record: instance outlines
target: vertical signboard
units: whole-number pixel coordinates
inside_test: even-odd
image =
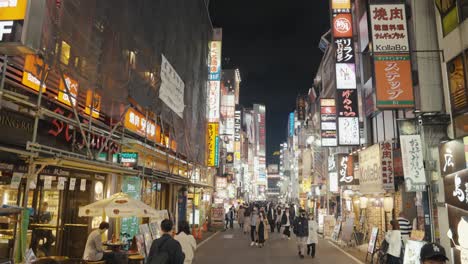
[[[44,62],[39,56],[30,54],[25,56],[24,69],[23,73],[22,84],[36,91],[39,91],[40,81],[44,69],[47,70],[48,66],[47,65],[44,67]],[[45,92],[46,88],[45,83],[42,84],[43,92]]]
[[[207,166],[210,167],[217,167],[219,163],[219,124],[215,122],[212,122],[207,124],[207,148],[208,152],[207,157]]]
[[[184,101],[184,94],[185,84],[182,79],[164,55],[162,54],[161,70],[160,74],[161,78],[161,83],[159,91],[159,98],[175,113],[182,119],[185,106]]]
[[[373,43],[372,41],[373,49],[374,53],[404,52],[408,54],[409,50],[405,4],[376,4],[374,5],[370,5],[370,15]]]
[[[402,157],[403,168],[407,192],[419,192],[425,190],[426,180],[425,172],[424,168],[422,146],[420,135],[401,135],[400,138]]]
[[[254,106],[254,111],[257,116],[257,128],[258,134],[257,132],[258,138],[258,155],[264,157],[265,157],[266,153],[266,129],[265,110],[265,106],[256,104]]]
[[[409,108],[414,106],[414,100],[412,78],[410,56],[409,54],[403,54],[401,55],[375,55],[374,58],[375,80],[376,90],[376,102],[378,108]]]
[[[353,39],[353,19],[351,11],[351,1],[340,0],[332,1],[332,20],[333,36],[335,48],[335,60],[336,90],[336,102],[338,114],[336,120],[336,125],[338,129],[334,129],[337,134],[337,145],[347,146],[360,145],[359,121],[358,100],[356,76],[355,53]]]
[[[360,192],[363,194],[376,194],[384,192],[383,186],[382,173],[382,164],[381,159],[380,144],[376,144],[368,148],[359,152],[359,177]]]
[[[220,100],[221,92],[220,88],[221,74],[221,62],[222,56],[221,51],[222,41],[221,43],[222,35],[222,30],[219,28],[214,29],[213,40],[209,42],[208,75],[207,108],[207,116],[208,122],[219,122],[220,116]]]
[[[350,185],[356,185],[356,182],[354,176],[354,170],[349,168],[350,164],[352,166],[349,161],[349,160],[353,158],[347,154],[338,154],[337,157],[337,163],[339,182],[339,186]]]
[[[382,167],[382,168],[383,189],[389,191],[394,191],[395,187],[394,182],[394,176],[393,155],[393,149],[392,142],[390,141],[385,141],[381,143],[380,144],[381,153]]]
[[[337,113],[336,112],[336,105],[334,99],[326,98],[322,98],[324,99],[320,99],[320,115],[321,137],[321,145],[323,146],[330,147],[337,146],[337,136],[336,117]]]
[[[294,112],[292,112],[289,114],[288,131],[289,137],[293,137],[295,133],[295,116]]]

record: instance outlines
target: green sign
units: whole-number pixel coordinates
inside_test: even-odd
[[[121,164],[127,167],[136,167],[138,162],[138,153],[132,152],[122,152],[121,154],[120,152],[118,159]]]
[[[140,200],[141,196],[141,179],[137,177],[129,176],[124,176],[122,184],[122,192],[126,193],[132,198]],[[131,240],[135,235],[139,233],[139,218],[135,217],[128,218],[121,218],[121,234],[128,234]]]

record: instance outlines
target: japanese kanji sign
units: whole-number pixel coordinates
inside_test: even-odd
[[[445,202],[448,204],[464,210],[468,211],[468,170],[462,170],[444,177],[444,184]]]
[[[393,149],[392,142],[390,141],[385,141],[380,143],[380,149],[382,165],[382,171],[383,189],[389,191],[394,191],[394,176],[393,155]]]
[[[207,148],[208,152],[207,157],[207,166],[212,167],[217,167],[219,162],[219,123],[208,123],[207,128]]]
[[[335,38],[334,43],[335,41],[336,49],[336,62],[339,63],[354,63],[355,61],[354,44],[352,40],[352,38]]]
[[[350,185],[354,185],[358,184],[354,177],[354,170],[355,169],[348,167],[354,165],[350,162],[350,158],[352,161],[352,157],[347,154],[338,154],[337,157],[337,164],[338,172],[339,186]]]
[[[57,100],[69,106],[75,105],[77,100],[78,94],[78,88],[79,86],[77,81],[73,79],[66,75],[65,74],[63,79],[61,77],[60,81],[59,90],[57,98]],[[66,86],[69,88],[70,96],[67,92],[67,91]],[[65,79],[66,87],[63,81],[64,78]]]
[[[338,120],[338,144],[342,146],[347,146],[360,145],[360,138],[359,121],[359,117],[339,117]]]
[[[409,54],[400,55],[374,55],[374,61],[376,85],[376,102],[378,108],[410,108],[414,106],[414,100],[412,79],[410,58]]]
[[[404,174],[407,192],[417,192],[425,190],[426,180],[424,165],[423,160],[423,156],[422,145],[420,135],[401,135],[400,138]]]
[[[348,14],[340,14],[334,15],[333,20],[333,36],[336,38],[347,37],[351,37],[353,36],[352,25],[352,17],[350,13],[346,13]]]
[[[462,170],[468,167],[465,160],[465,147],[464,143],[462,139],[457,139],[453,140],[447,142],[440,145],[439,150],[440,170],[442,177]]]
[[[357,90],[355,89],[349,89],[345,90],[341,90],[337,91],[337,104],[338,116],[341,117],[358,117],[358,99]]]
[[[153,141],[157,143],[161,143],[161,127],[151,120],[147,120],[146,116],[140,113],[133,108],[129,108],[125,114],[124,123],[124,127],[129,130],[141,136]]]
[[[409,49],[406,16],[404,4],[380,4],[378,5],[370,5],[370,14],[373,45],[373,49],[374,53],[403,52],[408,53]]]

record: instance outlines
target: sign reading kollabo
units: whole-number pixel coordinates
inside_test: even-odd
[[[138,162],[138,153],[132,152],[123,152],[118,155],[118,162],[127,167],[136,167]]]
[[[370,5],[370,15],[373,44],[373,52],[377,53],[400,52],[409,52],[407,25],[405,8],[405,4],[377,4],[375,5]]]

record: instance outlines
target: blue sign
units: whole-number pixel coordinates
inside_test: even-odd
[[[215,166],[217,167],[219,164],[219,136],[216,136],[215,152]]]
[[[289,115],[289,135],[290,137],[294,136],[295,129],[294,124],[295,126],[295,117],[294,112],[291,112]]]

